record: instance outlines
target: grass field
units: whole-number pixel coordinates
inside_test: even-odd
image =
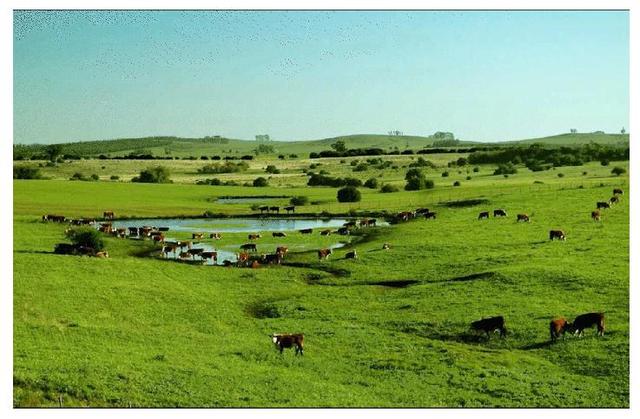
[[[496,407],[629,407],[629,207],[627,194],[596,223],[589,218],[596,202],[609,199],[615,186],[628,192],[629,176],[611,176],[612,166],[628,168],[628,162],[613,162],[607,168],[595,163],[534,173],[524,168],[507,178],[492,175],[494,166],[481,166],[478,172],[443,167],[455,156],[438,155],[438,168],[426,171],[435,189],[385,194],[361,187],[362,202],[349,204],[336,202],[336,187],[308,187],[302,170],[312,162],[302,159],[280,162],[266,158],[253,161],[248,173],[204,176],[192,173],[206,162],[173,161],[174,184],[134,184],[124,181],[72,182],[65,179],[76,170],[129,179],[147,162],[85,160],[42,170],[54,180],[14,181],[14,406],[211,406],[287,407],[291,406]],[[221,204],[216,197],[252,195],[307,196],[314,204],[298,208],[299,212],[337,214],[408,210],[426,206],[439,214],[436,220],[420,220],[359,231],[345,248],[337,249],[327,261],[319,262],[314,251],[340,239],[296,236],[277,240],[265,236],[258,246],[289,245],[292,250],[282,266],[251,269],[197,266],[139,256],[153,249],[148,242],[106,238],[110,259],[53,255],[53,245],[64,240],[64,225],[41,223],[44,213],[60,213],[70,217],[97,217],[106,209],[128,217],[193,216],[204,213],[251,214],[250,204]],[[608,329],[601,339],[590,329],[584,338],[569,337],[552,345],[549,341],[548,321],[555,316],[573,317],[591,311],[605,311]],[[321,167],[334,176],[372,177],[401,186],[410,156],[397,156],[397,168],[354,173],[347,159],[320,159]],[[243,181],[264,175],[263,167],[272,163],[283,169],[266,188],[194,185],[196,178],[215,177]],[[470,321],[503,314],[509,332],[507,338],[478,339],[469,332]],[[275,332],[304,332],[305,356],[278,355],[268,335]],[[503,207],[510,215],[502,219],[477,220],[478,212]],[[562,229],[568,234],[566,242],[548,240],[549,229]],[[479,206],[448,206],[451,201],[485,199]],[[516,213],[529,213],[531,223],[516,223]],[[218,245],[238,242],[240,235],[229,234]],[[344,253],[356,248],[358,260],[344,260]],[[289,199],[283,198],[271,202],[283,206]]]

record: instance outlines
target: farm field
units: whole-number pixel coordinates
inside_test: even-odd
[[[302,182],[285,187],[202,186],[179,176],[174,184],[138,184],[106,181],[14,180],[14,406],[219,406],[285,407],[289,406],[618,407],[629,406],[629,210],[627,194],[596,223],[589,218],[596,201],[609,199],[613,187],[628,188],[628,176],[612,177],[609,168],[593,163],[534,173],[524,169],[507,178],[492,175],[494,166],[481,166],[468,182],[466,170],[451,169],[447,179],[440,176],[443,167],[426,172],[435,182],[435,189],[385,194],[362,187],[362,202],[348,204],[335,201],[336,187],[306,187]],[[264,196],[307,196],[313,204],[298,208],[298,213],[353,215],[427,207],[439,214],[436,220],[419,219],[390,226],[359,230],[326,261],[318,262],[315,250],[344,240],[342,236],[302,236],[292,231],[287,238],[273,238],[268,234],[257,241],[259,250],[287,244],[291,250],[283,265],[254,269],[192,265],[142,256],[152,251],[152,243],[106,237],[107,259],[52,254],[54,244],[64,241],[64,225],[43,223],[39,218],[45,213],[62,213],[69,217],[98,217],[108,208],[121,217],[199,216],[206,211],[228,215],[254,214],[250,204],[218,203],[218,196]],[[601,339],[590,329],[584,338],[571,337],[550,345],[548,323],[554,315],[570,318],[589,311],[605,311],[608,330]],[[508,338],[476,338],[469,330],[470,321],[494,315],[505,316]],[[304,332],[305,355],[297,358],[292,350],[279,355],[268,335],[278,332]],[[505,208],[508,218],[477,220],[478,211]],[[402,185],[403,170],[381,170],[381,180]],[[349,171],[334,159],[318,159],[332,175]],[[247,239],[243,233],[229,233],[217,244],[221,248]],[[130,161],[111,161],[110,173],[128,173]],[[562,229],[568,234],[566,242],[548,240],[549,229]],[[529,213],[531,223],[516,223],[515,213]],[[344,254],[356,248],[359,258],[345,261]],[[51,177],[66,177],[63,163]],[[253,175],[269,161],[256,161]],[[268,201],[287,206],[288,197]],[[292,161],[293,172],[308,162]],[[97,160],[85,160],[84,166],[103,164]],[[626,169],[628,162],[611,162]],[[461,187],[450,186],[459,178]]]

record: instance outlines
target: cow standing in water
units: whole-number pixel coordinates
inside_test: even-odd
[[[296,355],[303,355],[303,347],[304,335],[301,333],[297,334],[274,334],[271,336],[273,342],[282,355],[284,348],[290,348],[295,346],[295,351]]]

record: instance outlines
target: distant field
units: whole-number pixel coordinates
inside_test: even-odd
[[[84,160],[41,169],[52,180],[14,180],[14,343],[13,406],[107,406],[134,407],[211,406],[288,407],[292,406],[411,407],[629,407],[629,175],[612,176],[614,165],[629,169],[628,162],[595,163],[535,172],[520,166],[516,175],[493,176],[494,165],[447,169],[446,164],[462,155],[425,155],[439,167],[425,171],[436,187],[428,190],[382,194],[376,189],[361,188],[361,203],[337,203],[335,187],[308,187],[303,170],[314,162],[333,176],[352,176],[402,186],[411,156],[389,156],[398,167],[354,173],[349,159],[287,160],[260,156],[245,174],[198,175],[196,169],[209,162]],[[65,226],[40,222],[44,213],[57,213],[72,217],[99,217],[107,208],[120,217],[194,216],[208,211],[235,215],[256,213],[249,203],[228,204],[216,201],[220,196],[268,196],[307,196],[312,203],[297,209],[298,213],[356,214],[367,211],[392,212],[427,207],[437,212],[436,220],[420,219],[387,227],[361,229],[350,238],[290,235],[284,239],[266,236],[257,242],[261,252],[286,244],[292,249],[283,266],[254,269],[195,266],[141,255],[154,249],[149,242],[106,238],[110,259],[52,255],[54,244],[64,241]],[[570,318],[589,311],[605,311],[608,329],[601,339],[588,329],[584,338],[570,337],[553,345],[549,341],[548,321],[557,315]],[[503,314],[509,332],[507,338],[475,339],[468,330],[471,320]],[[195,186],[196,179],[216,177],[243,182],[265,175],[266,164],[275,164],[283,172],[270,178],[270,187]],[[275,332],[304,332],[305,356],[296,358],[291,350],[280,357],[268,336]],[[128,182],[142,167],[166,163],[172,171],[173,184],[136,184]],[[604,211],[601,223],[589,218],[596,202],[609,199],[615,186],[625,190],[620,203]],[[319,263],[316,250],[344,239],[351,243]],[[215,245],[230,250],[246,239],[243,233],[227,234]],[[100,174],[100,182],[66,181],[75,171]],[[478,212],[504,208],[509,217],[477,220]],[[548,240],[549,229],[562,229],[568,234],[566,242]],[[516,223],[516,213],[529,213],[532,223]],[[483,200],[481,204],[451,206],[452,201]],[[344,260],[345,253],[356,248],[358,260]],[[285,206],[289,198],[277,198],[268,203]]]

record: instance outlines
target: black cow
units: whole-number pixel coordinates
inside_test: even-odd
[[[500,331],[500,337],[506,337],[507,330],[506,330],[504,318],[501,316],[496,316],[475,321],[471,323],[471,327],[474,331],[478,331],[486,333],[487,338],[490,338],[490,333],[496,330]]]
[[[623,194],[623,190],[618,188],[614,188],[616,189],[613,189],[613,194],[616,195],[621,194],[619,195]]]
[[[255,252],[257,251],[257,247],[256,244],[252,243],[247,243],[242,245],[239,247],[243,250]]]
[[[428,212],[424,214],[425,219],[436,219],[436,212]]]
[[[597,209],[601,209],[610,208],[610,204],[607,202],[597,202]]]
[[[285,237],[287,236],[286,233],[282,232],[273,232],[272,235],[274,237]]]
[[[550,230],[549,234],[549,238],[550,240],[554,240],[556,238],[560,240],[566,240],[566,236],[564,232],[561,230]]]
[[[287,215],[290,212],[294,212],[295,214],[295,206],[288,206],[283,208],[287,211]]]
[[[488,219],[489,217],[489,212],[487,211],[483,211],[485,212],[480,212],[478,219]]]
[[[597,336],[604,336],[605,326],[605,320],[604,313],[598,312],[599,313],[593,312],[595,313],[590,313],[584,314],[577,316],[573,323],[569,323],[567,326],[568,331],[579,336],[583,336],[585,328],[597,327]]]
[[[299,230],[301,234],[310,234],[314,231],[313,230],[312,228],[306,228],[308,229],[303,229]]]
[[[493,211],[493,216],[495,217],[499,217],[497,216],[503,217],[507,216],[507,212],[502,209],[497,209]]]

